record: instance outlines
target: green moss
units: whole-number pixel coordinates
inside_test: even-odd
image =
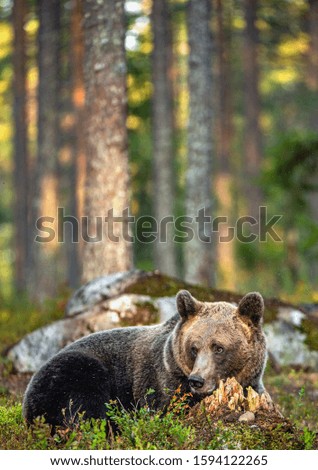
[[[149,295],[156,298],[166,296],[175,296],[179,290],[185,289],[190,291],[192,295],[200,300],[211,301],[215,301],[220,300],[232,302],[237,302],[241,297],[240,295],[231,293],[226,291],[222,291],[202,286],[190,284],[175,278],[173,278],[155,272],[153,273],[148,273],[136,283],[128,287],[125,291],[127,293],[132,293],[142,295]]]
[[[131,285],[126,289],[125,293],[131,293],[141,295],[149,295],[153,297],[172,296],[176,294],[179,290],[185,288],[185,283],[176,279],[156,273],[146,274],[146,275],[136,283]]]
[[[136,305],[137,309],[139,309],[144,312],[145,308],[149,313],[149,324],[157,323],[159,320],[159,312],[158,308],[151,302],[145,301],[143,302],[137,302]]]
[[[135,304],[136,308],[136,312],[130,318],[126,317],[120,320],[120,326],[126,327],[127,326],[134,326],[139,324],[146,325],[151,325],[159,322],[159,311],[153,303],[149,301],[140,301]]]
[[[155,272],[153,273],[148,273],[140,280],[136,283],[129,286],[125,291],[127,293],[142,295],[148,295],[156,298],[166,296],[175,296],[179,290],[185,289],[190,291],[192,295],[199,300],[212,302],[215,301],[224,301],[234,303],[239,303],[243,295],[226,291],[218,290],[198,285],[189,284],[178,279],[167,276]],[[276,299],[267,299],[265,302],[265,307],[264,320],[266,324],[277,319],[278,309],[281,306],[287,306],[289,305]]]
[[[271,306],[265,305],[264,318],[264,323],[270,323],[277,320],[278,314],[278,309]]]
[[[238,423],[226,425],[219,423],[217,428],[214,432],[213,436],[206,448],[214,450],[220,449],[261,450],[281,450],[304,449],[304,444],[302,438],[301,433],[296,433],[291,430],[288,432],[282,427],[278,425],[275,429],[261,429]]]
[[[306,335],[305,344],[312,350],[318,351],[318,325],[314,322],[309,319],[310,318],[304,318],[301,324],[300,331],[304,333]]]

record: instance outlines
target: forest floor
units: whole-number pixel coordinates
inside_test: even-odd
[[[223,404],[212,413],[202,413],[200,408],[186,412],[181,398],[176,400],[169,412],[164,415],[144,409],[128,413],[115,406],[108,410],[108,414],[120,429],[120,434],[115,436],[107,431],[107,425],[105,420],[88,423],[83,421],[71,428],[59,431],[52,437],[49,427],[41,420],[31,429],[27,427],[22,417],[22,396],[32,374],[15,374],[3,358],[0,364],[0,449],[268,449],[318,449],[318,373],[290,370],[285,370],[278,374],[267,368],[265,375],[266,388],[276,406],[274,411],[259,410],[255,412],[255,419],[249,423],[238,422],[239,413]]]

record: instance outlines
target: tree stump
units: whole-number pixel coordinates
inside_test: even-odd
[[[199,420],[204,416],[209,418],[211,423],[221,421],[225,423],[238,422],[250,424],[251,423],[261,427],[266,423],[271,426],[284,423],[287,426],[287,421],[283,416],[278,407],[273,401],[268,392],[258,393],[249,386],[245,394],[243,388],[234,377],[227,379],[225,382],[221,380],[218,388],[214,392],[192,408],[189,413],[190,419]]]

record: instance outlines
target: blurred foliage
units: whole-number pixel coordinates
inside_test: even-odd
[[[269,196],[273,198],[275,202],[280,201],[282,211],[286,214],[285,218],[289,225],[295,218],[295,213],[308,211],[308,193],[318,190],[318,134],[311,132],[295,132],[281,135],[279,140],[275,147],[271,149],[269,157],[267,161],[267,168],[264,172],[263,185]]]
[[[259,281],[253,279],[254,287],[261,289],[266,295],[273,295],[272,285],[276,285],[276,297],[279,291],[281,296],[292,296],[294,302],[317,299],[317,294],[310,284],[310,273],[308,269],[309,264],[314,260],[318,261],[318,221],[314,220],[309,198],[318,191],[318,134],[308,131],[296,131],[292,133],[281,134],[277,140],[277,144],[269,149],[260,183],[263,188],[266,198],[270,203],[271,215],[278,214],[283,215],[275,229],[282,242],[276,242],[270,239],[265,243],[236,243],[237,256],[241,261],[242,267],[250,272],[258,272]],[[293,249],[295,253],[299,278],[295,279],[292,275],[288,263],[289,253]],[[244,274],[240,281],[244,287]],[[299,286],[307,286],[306,289],[299,290]],[[269,292],[266,286],[270,286]],[[298,297],[294,294],[298,292]]]
[[[11,209],[12,199],[11,175],[12,169],[12,138],[13,134],[12,129],[12,95],[11,91],[12,69],[11,63],[12,45],[12,29],[10,23],[6,20],[0,20],[0,107],[1,111],[0,116],[0,206],[0,242],[2,246],[4,234],[12,233],[12,230],[2,229],[1,224],[12,223],[12,213]],[[7,253],[3,253],[1,262],[3,262],[4,258],[8,257]]]
[[[152,45],[151,41],[149,17],[142,16],[143,20],[136,32],[136,21],[140,19],[140,15],[134,15],[129,18],[128,27],[128,32],[135,31],[135,40],[136,42],[132,48],[127,50],[128,76],[128,100],[129,112],[127,122],[129,141],[132,190],[131,212],[137,218],[144,214],[152,214],[152,173],[151,156],[152,152],[151,129],[151,95],[152,91],[150,54]],[[137,241],[134,247],[136,266],[143,269],[153,269],[151,244],[142,244]],[[139,233],[134,233],[138,241]]]
[[[284,237],[287,241],[283,248],[282,255],[292,243],[299,257],[299,269],[302,276],[297,280],[305,280],[309,281],[310,273],[306,267],[314,260],[318,261],[318,221],[314,219],[313,209],[310,198],[318,191],[318,134],[307,131],[295,131],[291,133],[281,134],[276,145],[269,150],[265,168],[263,173],[262,184],[267,197],[275,208],[277,214],[283,214],[281,224],[284,231]],[[280,261],[284,263],[284,256]]]
[[[308,60],[310,40],[308,28],[309,9],[307,0],[259,0],[257,26],[259,30],[258,60],[260,69],[261,112],[260,120],[263,136],[264,156],[264,173],[262,180],[269,215],[284,214],[275,228],[283,241],[278,243],[268,239],[265,243],[243,244],[236,241],[237,275],[237,290],[241,291],[258,288],[268,295],[294,295],[300,285],[308,286],[308,298],[314,298],[318,280],[311,275],[309,268],[311,260],[318,259],[318,227],[309,210],[308,197],[316,188],[318,134],[312,133],[312,114],[318,107],[318,96],[308,88]],[[126,1],[127,21],[126,43],[128,70],[128,128],[132,189],[131,212],[137,217],[153,213],[152,162],[151,98],[152,89],[151,64],[152,39],[150,17],[151,1]],[[6,298],[12,294],[12,274],[14,259],[12,247],[12,204],[14,197],[12,186],[12,47],[11,0],[1,0],[0,5],[0,222],[1,273],[0,291]],[[231,150],[234,184],[233,191],[233,213],[237,217],[244,213],[243,186],[245,182],[243,144],[244,129],[243,70],[243,34],[245,22],[242,1],[228,0],[223,3],[227,31],[232,43],[227,51],[230,60],[231,74],[228,85],[231,94],[234,129]],[[176,216],[184,214],[184,196],[186,161],[186,131],[188,111],[187,64],[186,0],[170,0],[169,5],[171,10],[174,60],[172,69],[175,112],[175,132]],[[38,21],[34,2],[30,1],[25,28],[28,40],[28,130],[30,138],[29,148],[32,162],[35,156],[37,127],[36,116],[36,91],[38,75],[36,60],[37,47],[36,40]],[[134,248],[135,266],[145,269],[153,269],[153,245],[137,242]],[[296,278],[289,264],[290,253],[289,238],[291,229],[297,234],[296,244],[300,258]],[[69,2],[62,2],[64,24],[68,22]],[[182,246],[178,245],[178,265],[182,274]],[[64,28],[63,49],[69,44],[68,28]],[[213,15],[211,24],[214,31],[217,23]]]

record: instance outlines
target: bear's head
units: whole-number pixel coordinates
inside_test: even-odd
[[[181,318],[174,335],[173,346],[174,357],[182,371],[187,377],[190,390],[195,395],[201,397],[212,393],[218,386],[220,379],[225,380],[229,377],[235,377],[243,387],[252,386],[258,393],[263,391],[262,377],[266,359],[266,343],[262,328],[262,321],[264,309],[264,302],[262,297],[259,293],[253,292],[244,296],[237,307],[227,302],[201,302],[196,299],[187,291],[183,290],[178,293],[176,301],[179,314]]]

